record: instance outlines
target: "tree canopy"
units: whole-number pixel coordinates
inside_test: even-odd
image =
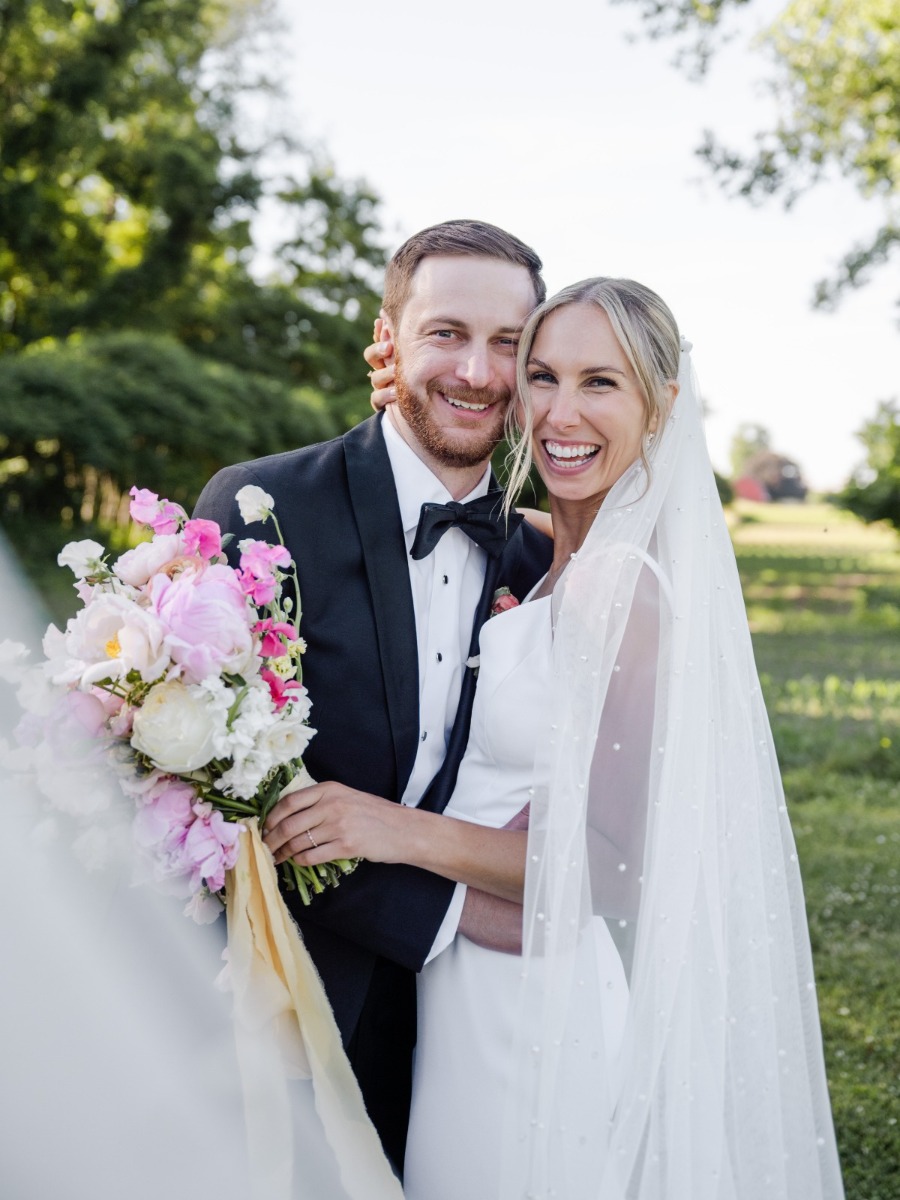
[[[379,275],[384,263],[377,198],[363,183],[339,179],[327,160],[300,147],[277,125],[255,137],[246,102],[271,88],[264,40],[273,36],[271,0],[6,0],[0,6],[0,514],[14,527],[17,513],[63,523],[115,519],[122,491],[137,482],[190,504],[210,473],[224,463],[331,437],[367,412],[368,387],[360,354],[379,308]],[[262,214],[281,235],[263,277],[256,241]]]
[[[777,100],[779,116],[775,127],[757,133],[755,151],[746,154],[723,145],[715,133],[707,130],[698,151],[729,192],[753,200],[778,193],[789,207],[803,191],[836,172],[848,178],[863,196],[879,203],[882,215],[877,232],[846,251],[836,273],[816,286],[815,303],[832,305],[847,288],[864,284],[873,269],[887,261],[900,243],[900,0],[792,0],[756,42],[771,64],[770,86]],[[724,36],[731,32],[730,19],[753,0],[637,0],[652,37],[675,37],[681,46],[677,61],[694,76],[703,76]]]
[[[841,504],[868,522],[886,520],[900,531],[900,407],[896,400],[882,402],[878,407],[875,417],[866,423],[858,435],[866,450],[866,464],[858,471],[838,498]]]

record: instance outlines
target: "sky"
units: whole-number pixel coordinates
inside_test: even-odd
[[[532,245],[543,258],[549,290],[597,274],[630,276],[650,286],[667,301],[694,348],[693,358],[710,412],[706,429],[714,464],[728,473],[731,439],[741,422],[756,422],[769,429],[773,448],[797,460],[811,488],[838,489],[864,457],[855,433],[882,400],[900,395],[896,262],[878,273],[865,289],[849,294],[834,314],[811,309],[814,282],[830,272],[844,252],[879,226],[880,210],[841,179],[815,187],[787,213],[777,199],[758,207],[726,196],[693,152],[707,127],[733,148],[748,150],[755,132],[771,125],[776,112],[764,86],[768,66],[762,53],[750,49],[749,30],[780,8],[779,0],[754,0],[737,36],[717,57],[706,80],[696,85],[673,65],[674,43],[643,38],[638,4],[589,0],[459,0],[442,6],[402,0],[386,4],[277,0],[287,24],[277,67],[288,86],[287,114],[296,135],[328,153],[341,177],[364,179],[383,200],[382,223],[391,249],[420,228],[452,217],[475,217],[501,225]]]

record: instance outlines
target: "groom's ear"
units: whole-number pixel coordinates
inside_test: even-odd
[[[390,343],[391,348],[385,359],[386,364],[393,362],[396,354],[396,340],[395,336],[397,324],[382,310],[381,315],[381,322],[380,341]]]

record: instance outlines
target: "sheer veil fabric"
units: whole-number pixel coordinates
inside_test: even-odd
[[[545,747],[548,787],[536,790],[531,806],[516,1074],[504,1136],[502,1200],[553,1197],[578,1200],[837,1200],[843,1195],[827,1090],[803,893],[773,743],[757,676],[736,564],[704,438],[698,392],[686,342],[682,347],[678,400],[649,453],[650,472],[639,462],[616,484],[554,594],[555,628]],[[625,1033],[607,1042],[591,928],[605,919],[630,975]]]

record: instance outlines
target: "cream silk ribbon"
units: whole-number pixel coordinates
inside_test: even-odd
[[[402,1200],[402,1190],[389,1165],[365,1108],[320,978],[280,894],[272,856],[261,840],[257,819],[246,820],[247,831],[241,838],[238,862],[227,880],[228,957],[233,994],[237,1051],[244,1093],[253,1194],[259,1200],[289,1200],[291,1196],[306,1195],[301,1180],[293,1187],[293,1126],[288,1079],[311,1079],[317,1113],[349,1200]]]

